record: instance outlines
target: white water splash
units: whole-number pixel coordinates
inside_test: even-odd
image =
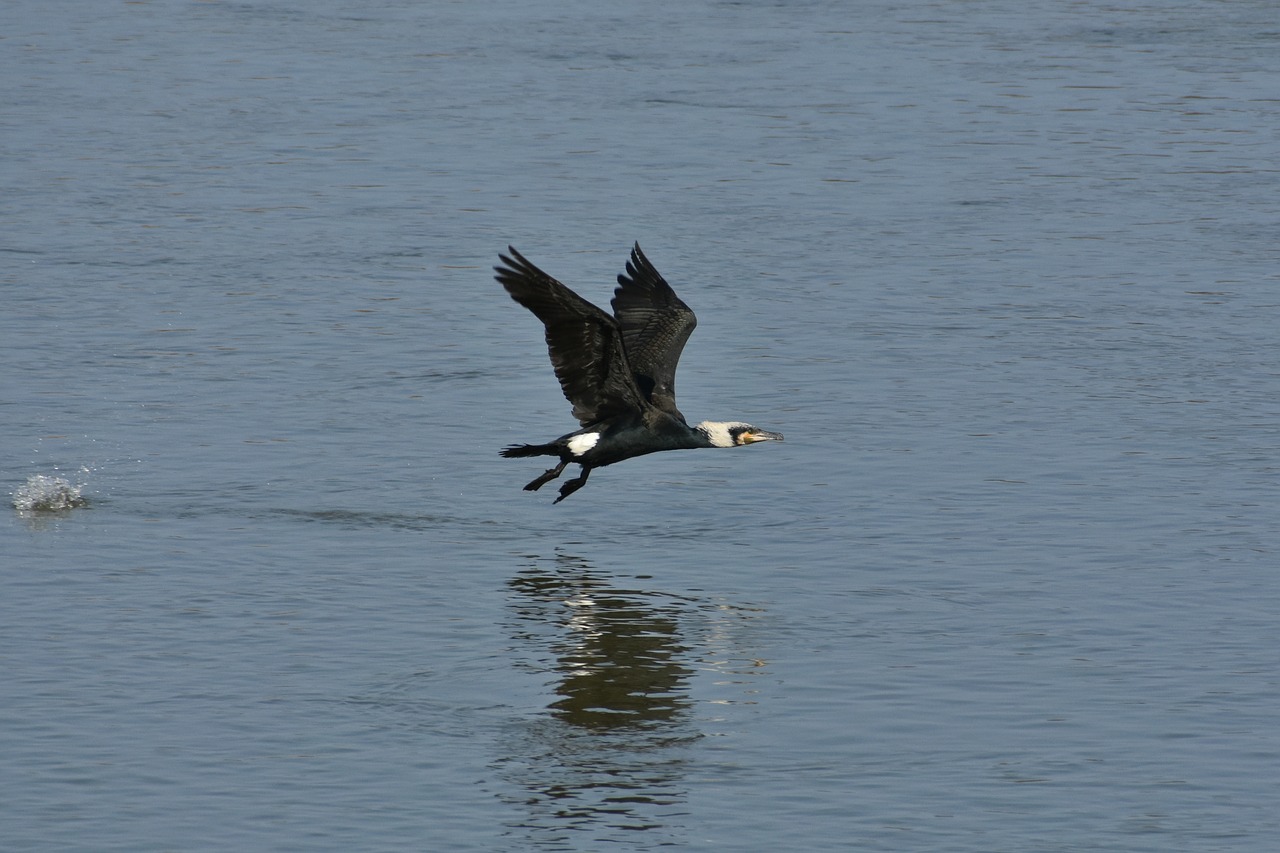
[[[21,512],[56,512],[84,506],[89,502],[82,494],[83,484],[74,484],[63,477],[37,474],[29,477],[26,483],[13,493],[13,507]]]

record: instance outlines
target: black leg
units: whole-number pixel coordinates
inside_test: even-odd
[[[559,496],[553,503],[558,503],[563,500],[586,484],[591,469],[583,466],[580,476],[563,484],[560,490]]]
[[[536,491],[543,485],[559,476],[567,465],[569,460],[562,460],[558,465],[546,471],[540,476],[523,487],[526,491]]]

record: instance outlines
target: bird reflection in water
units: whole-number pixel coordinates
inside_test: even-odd
[[[636,850],[634,830],[655,830],[645,841],[656,843],[677,826],[684,800],[684,747],[702,736],[692,721],[688,683],[693,672],[684,662],[688,650],[681,637],[682,621],[698,603],[649,591],[613,587],[609,579],[580,558],[558,554],[551,567],[539,559],[512,579],[513,635],[532,655],[523,666],[554,675],[549,713],[522,726],[503,765],[503,777],[522,788],[527,818],[519,827],[533,841],[550,841],[568,829],[594,832],[599,840],[627,840]],[[628,835],[610,835],[624,829]]]

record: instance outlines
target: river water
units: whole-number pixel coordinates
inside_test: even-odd
[[[13,0],[1,12],[0,486],[13,504],[0,519],[0,846],[7,850],[596,850],[1131,851],[1280,849],[1278,569],[1280,30],[1272,3],[842,2],[159,2],[68,4]],[[748,449],[659,454],[601,470],[569,501],[521,490],[543,461],[499,459],[503,444],[549,440],[575,426],[550,370],[538,324],[493,282],[490,268],[509,243],[600,305],[636,239],[701,319],[679,372],[680,406],[692,419],[747,420],[788,438]]]

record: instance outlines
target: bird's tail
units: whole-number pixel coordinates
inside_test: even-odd
[[[527,444],[509,445],[500,451],[500,455],[505,458],[520,458],[547,455],[558,456],[560,452],[557,446],[553,444],[533,445]]]

